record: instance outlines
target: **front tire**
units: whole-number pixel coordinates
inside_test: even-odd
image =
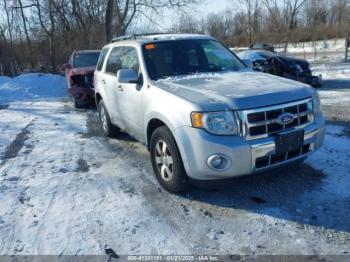
[[[154,131],[151,137],[150,144],[150,151],[152,166],[156,177],[161,186],[166,190],[172,193],[178,193],[184,191],[188,189],[188,181],[187,176],[185,171],[180,153],[175,140],[170,131],[166,126],[161,126]]]
[[[115,126],[111,123],[109,115],[107,110],[103,102],[103,100],[100,100],[98,104],[98,108],[100,120],[103,132],[105,136],[110,137],[114,137],[118,135],[120,131],[118,127]]]

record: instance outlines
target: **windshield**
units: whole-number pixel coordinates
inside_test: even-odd
[[[86,67],[91,67],[96,66],[100,53],[101,52],[90,52],[86,53],[79,53],[75,54],[74,59],[74,63],[73,67],[75,68]]]
[[[239,71],[245,67],[239,59],[219,42],[212,40],[179,40],[177,41],[168,41],[149,44],[145,44],[143,47],[143,51],[148,72],[151,79],[155,80],[171,76],[182,75],[188,75],[197,73],[210,72]]]

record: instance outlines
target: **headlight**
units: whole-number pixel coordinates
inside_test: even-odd
[[[313,110],[314,114],[318,114],[316,113],[320,112],[321,108],[320,110],[321,105],[320,107],[320,101],[319,96],[317,91],[316,90],[313,96],[312,102],[313,106]]]
[[[212,134],[219,135],[238,135],[238,129],[235,118],[233,112],[229,111],[223,111],[221,112],[194,112],[191,114],[192,126],[197,128],[201,128]]]

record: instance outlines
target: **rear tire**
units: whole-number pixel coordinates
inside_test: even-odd
[[[115,126],[111,123],[109,115],[107,110],[103,102],[103,100],[100,100],[98,104],[98,109],[100,120],[101,125],[104,135],[108,137],[116,137],[119,133],[120,132],[119,128]]]
[[[180,153],[175,140],[170,131],[166,126],[161,126],[156,129],[152,134],[150,142],[150,151],[152,166],[156,177],[161,186],[166,190],[171,193],[178,193],[183,191],[188,190],[188,180],[187,175],[185,171]]]
[[[74,97],[73,99],[74,106],[77,110],[78,109],[84,108],[84,105],[78,103]]]

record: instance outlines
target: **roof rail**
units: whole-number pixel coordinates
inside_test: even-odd
[[[111,40],[111,43],[119,41],[127,40],[131,39],[135,39],[143,36],[162,35],[167,34],[171,34],[169,33],[159,32],[156,32],[152,33],[136,34],[127,35],[116,37]]]
[[[111,40],[111,43],[124,40],[133,39],[134,37],[134,35],[126,35],[122,36],[116,37]]]

